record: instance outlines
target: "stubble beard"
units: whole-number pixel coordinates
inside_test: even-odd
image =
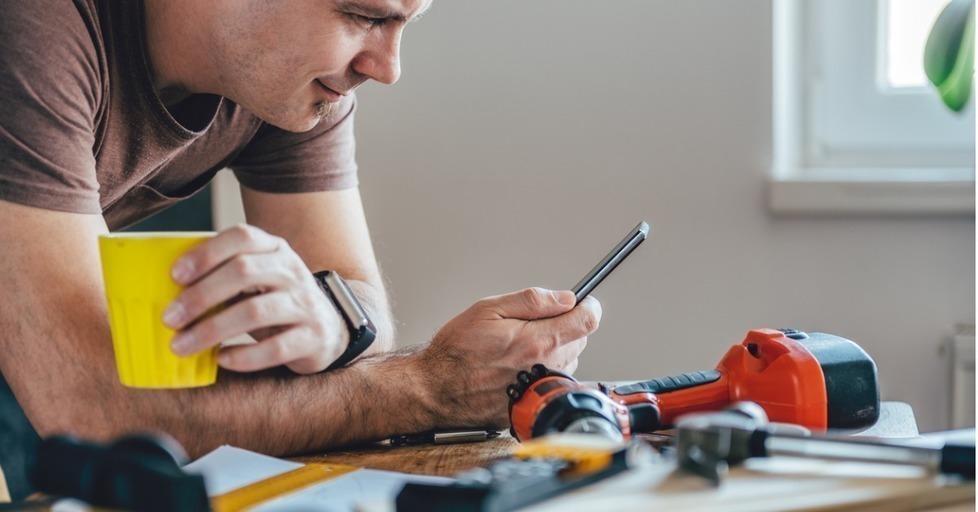
[[[336,110],[337,104],[332,102],[324,101],[316,104],[317,114],[316,114],[320,121],[328,120],[331,116]]]

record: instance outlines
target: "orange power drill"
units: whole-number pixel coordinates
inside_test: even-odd
[[[876,366],[870,356],[852,341],[830,334],[791,330],[758,329],[749,332],[743,342],[730,348],[715,369],[678,375],[613,387],[599,385],[597,389],[582,384],[570,376],[536,364],[530,372],[519,372],[516,383],[509,386],[511,431],[517,439],[523,440],[555,432],[593,432],[616,438],[627,438],[636,433],[646,433],[671,427],[679,416],[688,413],[719,410],[736,401],[751,401],[761,405],[771,421],[798,424],[814,430],[865,428],[875,423],[879,416],[879,389]]]

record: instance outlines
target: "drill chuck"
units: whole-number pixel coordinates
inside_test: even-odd
[[[578,433],[603,436],[618,442],[625,441],[618,426],[613,424],[605,419],[596,417],[584,417],[571,422],[563,432],[568,433]]]
[[[618,440],[630,437],[631,425],[628,409],[610,399],[606,394],[581,384],[571,376],[551,370],[538,363],[529,371],[520,371],[515,382],[507,390],[510,400],[511,434],[520,441],[553,433],[569,431],[595,433]]]

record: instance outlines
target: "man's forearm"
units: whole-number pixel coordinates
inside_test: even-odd
[[[0,369],[34,428],[43,436],[66,431],[87,439],[106,440],[129,432],[151,430],[169,432],[182,442],[194,455],[227,442],[279,455],[385,437],[390,434],[431,428],[442,423],[429,397],[438,393],[422,383],[426,376],[418,369],[423,352],[410,351],[361,359],[347,368],[323,374],[297,375],[286,370],[248,374],[222,372],[216,385],[186,390],[140,390],[123,387],[116,371],[96,239],[106,228],[97,215],[65,214],[0,202],[0,214],[10,220],[3,231],[4,250],[0,252],[0,280],[11,293],[0,298]]]
[[[182,441],[194,457],[222,444],[227,443],[275,455],[296,454],[385,438],[392,435],[425,431],[444,423],[432,397],[431,388],[419,366],[420,347],[412,347],[394,352],[394,326],[385,289],[352,279],[349,284],[377,329],[377,338],[365,354],[348,367],[330,372],[303,376],[281,368],[255,374],[244,374],[221,370],[217,386],[189,391],[166,401],[164,409],[170,413],[156,415],[154,424],[168,425],[165,430]],[[183,411],[194,412],[188,418]]]
[[[416,432],[434,428],[441,421],[422,373],[418,371],[416,348],[363,359],[353,366],[332,372],[301,376],[282,369],[253,374],[221,373],[217,384],[209,387],[185,390],[152,391],[123,388],[117,381],[100,383],[100,406],[96,409],[66,398],[65,403],[48,405],[62,411],[58,416],[36,424],[42,436],[64,431],[87,438],[106,440],[135,431],[165,431],[179,440],[194,458],[222,444],[230,444],[274,455],[297,454],[385,438],[393,434]],[[114,379],[114,373],[104,379]]]
[[[13,287],[25,293],[0,300],[0,354],[0,367],[32,424],[42,436],[68,432],[86,439],[106,440],[136,431],[164,431],[174,436],[195,456],[226,442],[272,454],[298,453],[433,428],[441,423],[430,396],[435,396],[419,367],[422,353],[418,348],[362,358],[349,367],[326,373],[299,375],[283,368],[256,373],[222,371],[215,386],[179,390],[147,390],[126,388],[119,382],[107,319],[106,306],[93,276],[86,274],[50,275],[42,273],[36,276],[18,274]],[[60,290],[56,293],[43,293],[39,290]]]
[[[161,417],[158,421],[172,424],[170,431],[183,430],[190,452],[200,454],[224,442],[270,454],[296,454],[384,438],[399,433],[417,432],[435,428],[441,421],[423,374],[419,371],[417,350],[408,350],[362,359],[356,364],[337,371],[307,376],[296,376],[282,372],[276,375],[221,374],[221,387],[202,391],[191,399],[201,429],[209,429],[215,435],[189,441],[197,435],[194,428],[179,426],[181,411],[173,410],[174,417]],[[204,396],[212,391],[214,396]]]

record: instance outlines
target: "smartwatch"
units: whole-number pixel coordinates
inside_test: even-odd
[[[342,367],[349,363],[365,351],[373,342],[376,336],[376,329],[363,308],[346,283],[339,275],[332,271],[328,270],[314,273],[313,276],[320,287],[333,304],[343,319],[349,331],[349,343],[343,354],[324,371],[327,371]]]

